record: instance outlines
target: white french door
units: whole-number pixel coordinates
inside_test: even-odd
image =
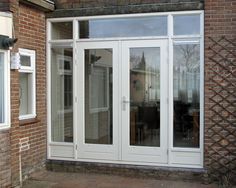
[[[78,157],[81,158],[93,159],[118,160],[118,136],[119,118],[118,120],[119,109],[115,107],[118,106],[118,91],[119,87],[118,68],[118,42],[80,42],[78,45],[78,53],[79,57],[78,68],[78,90],[77,88],[78,96]]]
[[[167,146],[168,142],[167,129],[167,101],[168,89],[167,44],[166,40],[135,40],[131,41],[117,41],[95,42],[79,42],[77,47],[79,58],[77,73],[78,87],[77,86],[78,98],[78,158],[100,160],[113,160],[152,163],[167,163]]]
[[[167,44],[166,40],[140,40],[138,41],[128,41],[122,42],[122,81],[121,79],[122,87],[122,155],[122,159],[128,161],[150,162],[155,163],[167,163],[167,118],[168,110],[167,105],[168,83],[167,48]]]

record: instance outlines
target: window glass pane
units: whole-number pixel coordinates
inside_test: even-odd
[[[31,66],[31,63],[30,56],[21,55],[20,57],[21,65],[22,66]]]
[[[174,45],[174,59],[173,82],[174,104],[174,147],[190,147],[197,148],[199,147],[200,109],[200,54],[199,52],[200,48],[199,44],[186,44],[182,45]]]
[[[32,89],[33,83],[32,77],[32,73],[21,73],[19,74],[20,80],[20,115],[25,115],[34,113],[33,112],[33,108],[32,103],[33,103],[32,94],[33,96]]]
[[[52,23],[51,28],[51,39],[73,39],[73,29],[72,24],[73,26],[72,22],[55,22],[57,23]]]
[[[5,102],[4,90],[5,86],[4,79],[5,81],[4,76],[5,78],[4,67],[4,53],[1,53],[0,51],[0,123],[4,123],[5,119],[4,118],[5,114],[4,110]]]
[[[80,21],[80,38],[96,38],[123,37],[127,37],[150,36],[163,36],[167,35],[167,17],[165,16],[161,16],[157,17],[148,17],[128,18],[106,19],[91,20],[85,21]]]
[[[160,48],[155,47],[147,47],[145,48],[131,48],[130,51],[130,145],[143,146],[160,147]]]
[[[98,144],[112,144],[113,138],[112,132],[113,128],[113,120],[112,115],[113,111],[112,106],[112,90],[113,85],[112,78],[112,49],[90,49],[85,51],[85,143]]]
[[[51,107],[52,141],[59,142],[73,142],[73,61],[72,56],[73,58],[73,52],[72,48],[55,47],[51,49],[51,103]]]
[[[187,35],[200,34],[200,15],[178,15],[174,16],[174,35]]]

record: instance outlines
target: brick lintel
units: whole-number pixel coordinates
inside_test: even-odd
[[[45,12],[47,12],[54,11],[55,7],[54,2],[50,0],[20,0],[20,3],[24,3],[25,4],[30,5],[39,9]]]

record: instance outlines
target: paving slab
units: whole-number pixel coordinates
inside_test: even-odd
[[[146,178],[141,178],[127,177],[112,175],[85,173],[77,173],[59,172],[55,172],[43,170],[32,174],[30,178],[25,182],[23,188],[219,188],[216,184],[205,185],[198,182],[170,181],[172,180],[162,180]]]

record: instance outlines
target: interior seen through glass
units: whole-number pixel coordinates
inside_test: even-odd
[[[112,138],[113,138],[112,130],[113,128],[113,120],[112,115],[113,111],[112,102],[113,101],[112,97],[113,79],[112,81],[113,76],[112,49],[89,49],[85,51],[85,143],[96,144],[112,144],[113,142]]]
[[[19,73],[20,86],[19,90],[20,98],[20,108],[19,112],[21,116],[22,115],[32,114],[32,83],[32,74],[30,73]]]
[[[56,142],[73,142],[73,78],[73,50],[74,49],[70,48],[55,47],[51,49],[51,89],[51,124],[52,140]]]
[[[130,51],[130,145],[143,146],[160,146],[160,48],[155,48],[148,47],[146,48],[131,48]]]
[[[184,44],[180,45],[174,45],[174,63],[173,78],[174,110],[174,147],[192,147],[197,148],[199,147],[200,109],[200,56],[199,51],[200,47],[199,44]]]
[[[5,85],[4,80],[4,53],[1,53],[0,51],[0,123],[3,123],[4,121],[4,113],[5,115],[4,108],[5,104],[4,97],[4,89]]]

